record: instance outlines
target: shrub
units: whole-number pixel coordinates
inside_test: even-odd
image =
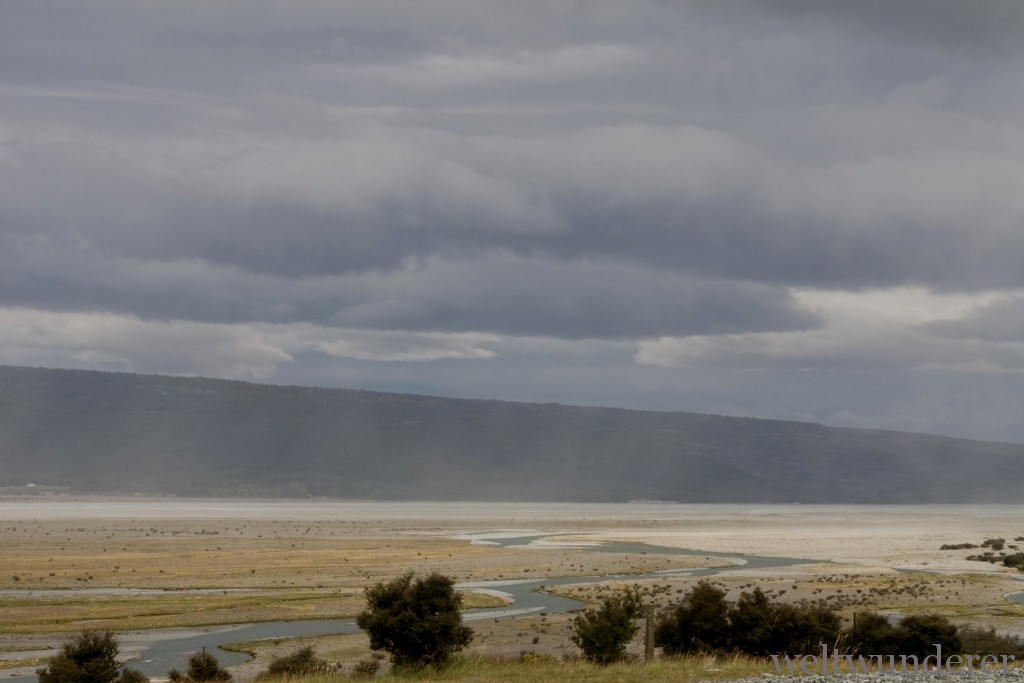
[[[734,608],[729,611],[729,619],[732,635],[729,645],[734,649],[755,656],[763,656],[786,653],[795,655],[812,654],[819,651],[822,643],[835,643],[840,636],[841,624],[839,617],[833,610],[820,603],[802,604],[773,603],[758,587],[751,593],[742,593]]]
[[[117,680],[117,683],[149,683],[150,678],[140,671],[135,669],[125,668],[122,671]]]
[[[777,610],[760,587],[751,592],[743,592],[734,607],[728,613],[732,631],[731,643],[734,648],[748,654],[757,656],[774,654],[784,652],[776,645],[775,622]]]
[[[48,666],[37,670],[39,683],[112,683],[116,681],[120,683],[136,683],[148,679],[136,670],[122,667],[116,660],[119,649],[118,641],[110,631],[85,631],[62,644],[60,652],[49,660]]]
[[[981,544],[983,548],[984,547],[991,547],[994,551],[998,551],[1003,550],[1005,543],[1005,538],[991,538],[986,540]]]
[[[907,655],[916,655],[921,658],[935,653],[934,644],[940,644],[944,652],[957,653],[962,652],[962,643],[958,635],[957,627],[946,618],[935,614],[905,616],[900,622],[897,628],[897,643],[895,652]]]
[[[820,651],[822,643],[834,644],[838,639],[841,631],[841,623],[837,614],[832,610],[820,604],[803,604],[797,605],[779,604],[774,606],[772,647],[775,653],[809,654]]]
[[[316,657],[314,650],[311,646],[306,646],[296,650],[289,655],[274,657],[266,670],[259,678],[263,679],[275,677],[302,676],[314,675],[327,673],[329,666],[326,660]]]
[[[835,643],[841,631],[840,619],[834,611],[820,603],[791,605],[774,603],[759,587],[751,592],[743,592],[732,608],[725,600],[725,593],[703,580],[666,614],[660,618],[655,634],[655,642],[668,654],[710,653],[732,651],[758,656],[785,653],[796,655],[818,653],[821,643]]]
[[[1002,558],[1002,562],[1004,566],[1016,568],[1019,570],[1024,571],[1024,552],[1019,552],[1007,555]]]
[[[725,600],[725,592],[714,587],[707,581],[700,581],[667,613],[660,616],[655,631],[655,642],[667,654],[684,654],[700,652],[712,652],[724,650],[729,646],[730,623],[728,617],[728,605]]]
[[[204,649],[190,657],[189,662],[189,667],[186,674],[187,679],[195,683],[226,681],[231,680],[231,674],[225,669],[220,666],[216,657],[209,653]]]
[[[372,677],[376,676],[381,666],[383,655],[376,651],[371,658],[367,660],[361,660],[356,663],[352,672],[355,677]]]
[[[884,616],[874,612],[863,612],[855,614],[853,627],[848,631],[847,642],[850,648],[857,652],[864,654],[896,654],[896,649],[899,641],[896,627]]]
[[[366,590],[367,607],[357,618],[357,624],[369,635],[371,648],[388,652],[396,666],[430,665],[439,666],[447,662],[453,654],[472,642],[473,631],[463,624],[460,613],[461,597],[455,591],[452,579],[436,573],[424,578],[413,579],[413,573],[408,573],[389,582],[381,582]]]
[[[634,621],[642,615],[642,603],[638,592],[634,589],[628,589],[622,593],[602,599],[601,606],[597,609],[588,609],[574,619],[572,641],[582,650],[584,658],[595,663],[606,665],[625,659],[627,645],[638,632],[639,627]]]
[[[980,626],[968,625],[958,627],[958,634],[961,640],[963,652],[967,654],[992,655],[1013,655],[1016,661],[1024,661],[1024,642],[1019,636],[998,633],[994,627],[985,628]]]

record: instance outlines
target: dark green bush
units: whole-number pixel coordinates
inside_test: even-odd
[[[896,628],[887,617],[874,612],[862,612],[855,615],[853,624],[847,633],[846,644],[852,651],[863,654],[895,654],[899,639]]]
[[[935,644],[941,645],[944,655],[972,651],[964,648],[964,643],[959,635],[960,629],[945,617],[933,614],[909,615],[894,625],[884,616],[871,612],[857,613],[854,626],[847,632],[846,644],[851,650],[865,654],[890,654],[915,656],[921,659],[935,654]]]
[[[776,607],[759,587],[752,592],[742,592],[735,606],[728,613],[732,633],[729,642],[733,649],[757,656],[781,653],[775,631],[775,623]]]
[[[856,613],[852,628],[843,633],[838,615],[824,603],[776,603],[760,589],[742,593],[736,603],[729,608],[724,592],[703,580],[678,603],[660,617],[656,631],[656,642],[666,654],[735,651],[755,656],[819,654],[824,643],[833,648],[842,647],[851,653],[917,656],[920,660],[935,653],[935,644],[941,645],[943,653],[957,654],[965,651],[957,627],[944,617],[932,614],[909,615],[894,626],[885,616],[872,612]],[[1018,641],[1001,641],[990,633],[985,641],[988,647],[1003,647],[1011,654],[1023,645]],[[977,634],[977,639],[970,644],[972,649],[980,647]]]
[[[907,655],[916,655],[921,658],[935,654],[935,644],[941,645],[943,652],[954,654],[962,651],[962,643],[957,632],[957,627],[946,618],[935,614],[923,614],[904,617],[899,623],[897,630],[897,641],[895,653]]]
[[[823,642],[833,647],[841,635],[841,621],[838,615],[828,607],[818,604],[779,604],[774,606],[774,636],[772,644],[773,653],[809,654],[820,652]]]
[[[1024,552],[1018,552],[1002,557],[1002,563],[1006,566],[1016,568],[1019,570],[1024,571]]]
[[[148,678],[136,670],[122,667],[116,660],[119,649],[118,641],[110,631],[85,631],[62,644],[60,652],[48,661],[48,666],[37,670],[39,683],[137,683]]]
[[[639,630],[639,626],[634,621],[642,615],[642,603],[638,592],[634,589],[628,589],[622,593],[602,599],[601,606],[597,609],[589,609],[574,619],[572,641],[582,650],[584,658],[592,662],[604,665],[624,660],[626,653],[626,647]]]
[[[209,653],[205,649],[195,653],[189,660],[189,667],[186,673],[187,679],[195,683],[218,682],[231,680],[231,674],[225,669],[221,667],[216,657]]]
[[[822,604],[777,604],[759,588],[751,592],[743,592],[731,608],[725,599],[725,592],[716,588],[706,581],[702,581],[659,618],[654,639],[666,654],[737,651],[756,656],[783,654],[801,655],[819,652],[822,643],[834,644],[839,638],[841,631],[840,619],[834,611]]]
[[[460,612],[461,598],[455,591],[452,579],[436,573],[424,578],[413,579],[413,573],[408,573],[389,582],[381,582],[366,590],[367,607],[357,618],[357,624],[369,635],[371,649],[389,652],[395,666],[442,665],[449,661],[452,655],[470,643],[474,634],[469,627],[463,625]]]
[[[797,655],[818,653],[822,643],[834,644],[840,636],[840,618],[830,609],[820,604],[801,604],[797,605],[774,603],[758,588],[751,593],[744,592],[729,613],[732,636],[730,642],[732,649],[756,656],[764,656],[784,653]]]
[[[655,643],[667,654],[681,654],[723,651],[730,646],[730,635],[729,608],[725,598],[725,592],[712,586],[708,581],[701,581],[674,606],[659,617],[655,631]]]

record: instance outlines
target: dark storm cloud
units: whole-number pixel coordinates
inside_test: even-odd
[[[159,141],[130,155],[132,143],[109,139],[54,143],[10,141],[0,167],[10,178],[0,212],[4,232],[77,239],[101,252],[152,260],[198,259],[247,271],[294,278],[398,267],[405,258],[459,248],[467,258],[494,247],[564,259],[608,257],[720,279],[825,287],[895,286],[907,283],[982,289],[1023,284],[1024,243],[1012,236],[1024,211],[1024,198],[1012,190],[1024,179],[1024,163],[1005,152],[988,154],[975,150],[914,149],[897,156],[856,158],[825,165],[780,159],[725,132],[698,127],[631,124],[582,130],[555,140],[478,136],[381,128],[322,141],[268,140],[246,135],[234,144],[185,140],[194,158],[169,160]]]
[[[195,8],[92,3],[52,16],[36,6],[7,10],[3,62],[10,121],[3,172],[9,179],[1,216],[4,231],[78,239],[99,253],[152,261],[198,260],[255,273],[294,278],[396,268],[406,259],[459,248],[467,258],[494,248],[557,259],[612,258],[712,279],[833,288],[902,285],[981,288],[1021,285],[1024,245],[1010,238],[1024,210],[1012,190],[1024,178],[1018,138],[984,110],[985,100],[960,106],[969,75],[982,73],[937,43],[918,61],[904,59],[908,45],[889,34],[940,35],[966,25],[967,42],[1008,30],[1020,13],[1003,5],[899,4],[761,3],[760,12],[739,11],[759,4],[641,3],[628,12],[612,3],[594,3],[584,11],[559,3],[537,4],[530,19],[499,4],[359,5],[306,2],[286,11],[271,2],[241,14],[231,2]],[[890,60],[883,74],[862,59],[865,31],[873,35],[872,59]]]
[[[1024,287],[1024,117],[1024,6],[1017,2],[724,0],[683,2],[336,2],[329,0],[175,3],[96,1],[0,5],[0,315],[8,326],[0,362],[23,360],[272,379],[381,377],[378,388],[413,388],[491,396],[515,373],[520,398],[601,401],[600,382],[630,388],[619,404],[672,406],[674,378],[687,377],[710,410],[881,425],[887,411],[865,407],[877,380],[849,381],[852,373],[941,371],[983,373],[1021,367],[1018,290]],[[844,373],[843,405],[816,408],[799,394],[820,392],[828,372]],[[890,410],[904,424],[931,424],[920,411],[957,412],[902,393],[919,414]],[[759,400],[741,384],[753,371],[766,380]]]
[[[202,261],[151,262],[103,258],[79,245],[0,240],[0,305],[29,305],[70,310],[106,310],[149,318],[225,322],[322,322],[341,328],[467,332],[476,331],[570,338],[621,338],[698,333],[707,334],[814,327],[818,319],[775,288],[736,281],[712,281],[615,263],[563,262],[498,253],[482,255],[469,261],[432,258],[411,261],[395,270],[292,279],[212,266]]]

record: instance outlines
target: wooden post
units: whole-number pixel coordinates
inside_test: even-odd
[[[645,662],[649,663],[653,662],[654,656],[654,619],[655,609],[654,605],[645,605],[646,619],[645,646]]]

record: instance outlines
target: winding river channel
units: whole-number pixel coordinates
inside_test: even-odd
[[[464,621],[513,618],[543,613],[557,613],[581,609],[585,603],[547,593],[543,589],[549,587],[595,583],[611,580],[663,578],[669,576],[709,576],[742,569],[766,569],[821,561],[809,559],[759,556],[675,548],[635,542],[605,542],[592,544],[562,546],[584,551],[630,554],[694,556],[723,559],[723,566],[660,571],[650,574],[619,574],[457,583],[457,588],[499,595],[511,603],[504,607],[469,609],[463,612]],[[202,648],[212,649],[222,665],[233,666],[249,660],[249,655],[220,649],[221,645],[255,640],[306,637],[360,632],[353,618],[317,620],[278,621],[220,627],[184,635],[150,632],[122,635],[122,651],[132,656],[131,666],[152,677],[163,677],[172,668],[187,670],[189,656]],[[553,533],[488,539],[487,544],[503,547],[524,546],[549,538]],[[6,678],[13,683],[29,683],[36,680],[35,675]]]

